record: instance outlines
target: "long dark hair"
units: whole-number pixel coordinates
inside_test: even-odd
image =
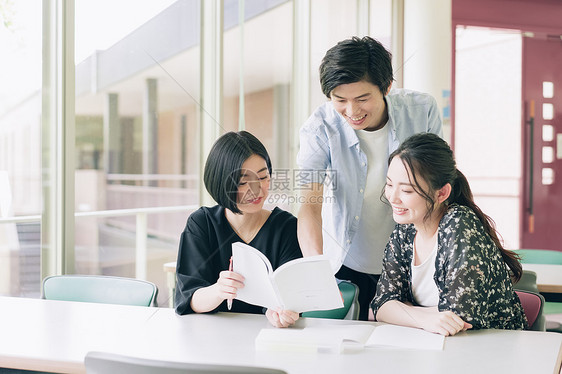
[[[452,186],[450,195],[444,203],[440,205],[440,216],[444,214],[450,204],[454,203],[468,207],[474,212],[482,224],[486,232],[500,251],[504,261],[512,271],[512,276],[515,281],[519,280],[522,274],[522,267],[519,261],[519,256],[513,252],[504,248],[495,227],[495,223],[492,218],[487,215],[475,204],[469,184],[465,176],[457,168],[453,153],[448,144],[437,135],[429,133],[420,133],[410,137],[401,144],[389,157],[389,164],[395,156],[398,156],[409,171],[414,190],[427,201],[428,211],[424,219],[428,219],[435,209],[436,204],[433,197],[436,192],[448,183]],[[420,186],[419,178],[424,180],[429,187],[429,191],[424,191]]]

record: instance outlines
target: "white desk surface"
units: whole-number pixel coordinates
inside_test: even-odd
[[[254,351],[254,340],[261,328],[271,328],[264,316],[227,313],[212,315],[177,316],[172,309],[111,305],[18,298],[0,297],[0,367],[68,373],[85,373],[83,360],[88,350],[106,351],[141,357],[177,361],[224,364],[250,365],[279,368],[291,373],[448,373],[559,373],[562,356],[562,334],[542,332],[487,330],[465,332],[453,337],[446,338],[444,351],[423,351],[380,347],[341,353],[295,353]],[[338,324],[359,322],[315,319],[300,319],[299,325]]]
[[[562,265],[542,264],[522,264],[524,270],[530,270],[536,272],[537,276],[537,285],[540,292],[562,293]]]

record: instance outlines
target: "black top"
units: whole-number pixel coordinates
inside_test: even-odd
[[[188,219],[185,229],[181,235],[176,272],[175,310],[179,315],[194,313],[190,305],[193,294],[197,289],[212,285],[218,280],[220,272],[228,269],[230,258],[232,254],[232,243],[239,242],[244,242],[233,230],[226,218],[224,208],[218,205],[210,208],[203,207],[192,213]],[[302,256],[297,239],[297,219],[291,213],[275,208],[252,241],[248,244],[262,252],[270,261],[274,270],[284,263]],[[263,307],[252,305],[235,299],[233,302],[231,312],[263,314]],[[213,312],[228,311],[226,301],[220,304]]]

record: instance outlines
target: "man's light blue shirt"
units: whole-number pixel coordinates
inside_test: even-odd
[[[360,143],[355,131],[333,107],[329,101],[319,107],[315,111],[300,129],[300,147],[297,157],[297,163],[300,169],[298,184],[302,186],[312,183],[324,183],[324,200],[322,209],[324,253],[330,257],[335,271],[340,268],[358,229],[367,177],[367,157],[360,147]],[[389,145],[387,158],[379,161],[388,164],[388,157],[403,140],[416,133],[425,132],[435,133],[442,137],[442,124],[435,98],[427,94],[408,90],[397,89],[391,91],[385,98],[388,111]],[[384,248],[366,248],[365,250],[384,250]]]

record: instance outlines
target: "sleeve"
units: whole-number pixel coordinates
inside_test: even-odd
[[[221,269],[215,265],[216,261],[214,258],[219,250],[218,247],[213,254],[209,239],[209,235],[206,223],[206,219],[204,211],[200,210],[193,213],[187,221],[186,227],[181,235],[177,262],[176,275],[175,308],[177,313],[181,315],[185,314],[194,313],[191,307],[191,300],[195,291],[200,288],[210,286],[216,282]]]
[[[329,142],[327,136],[318,127],[305,124],[300,130],[300,147],[297,156],[297,163],[300,169],[299,174],[296,180],[299,186],[306,185],[312,183],[323,183],[326,175],[326,170],[329,166],[330,162],[330,157]]]
[[[430,96],[430,106],[428,112],[428,132],[433,133],[443,138],[443,127],[439,109],[439,108],[434,97]]]
[[[398,300],[404,302],[408,301],[412,302],[409,283],[410,275],[409,262],[407,259],[406,250],[401,235],[400,226],[396,224],[396,227],[391,235],[385,250],[385,256],[383,260],[383,269],[378,282],[376,295],[371,304],[376,320],[376,313],[381,306],[388,301],[393,300]]]
[[[485,259],[492,254],[488,247],[493,245],[487,238],[486,234],[483,234],[484,230],[477,217],[465,211],[459,212],[449,220],[444,230],[443,250],[444,256],[438,265],[444,271],[438,275],[438,286],[440,290],[439,303],[438,307],[440,311],[451,310],[467,322],[471,323],[475,329],[486,327],[489,306],[488,299],[488,293],[491,286],[490,281],[493,275],[490,270],[491,262]]]

